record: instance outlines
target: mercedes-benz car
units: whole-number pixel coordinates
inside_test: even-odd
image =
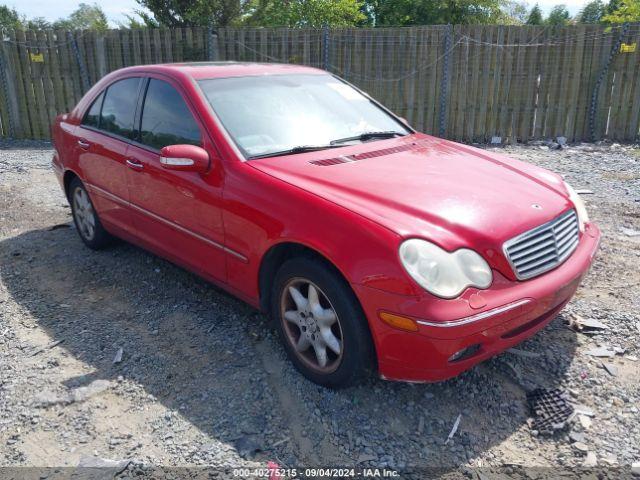
[[[502,155],[416,132],[407,122],[346,81],[324,71],[304,66],[245,63],[141,65],[112,72],[92,87],[72,112],[58,116],[52,131],[55,150],[53,166],[71,206],[80,239],[93,250],[108,246],[115,236],[138,245],[204,277],[271,316],[290,360],[310,380],[328,387],[346,387],[376,372],[382,378],[414,382],[439,381],[453,376],[533,335],[549,323],[571,298],[594,258],[601,235],[578,195],[558,174]]]

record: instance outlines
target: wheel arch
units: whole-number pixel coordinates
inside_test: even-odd
[[[69,189],[72,181],[76,178],[80,179],[80,181],[82,181],[78,175],[72,170],[67,170],[64,172],[63,179],[63,185],[65,194],[68,200],[69,198],[69,193],[70,195]]]
[[[336,273],[343,279],[346,284],[350,288],[347,278],[344,274],[327,256],[316,249],[302,243],[294,241],[283,241],[271,246],[262,257],[260,264],[258,276],[259,303],[260,309],[264,312],[269,312],[270,292],[273,279],[276,273],[282,264],[291,258],[302,257],[313,258],[319,260]]]

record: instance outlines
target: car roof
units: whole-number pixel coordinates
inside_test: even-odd
[[[251,76],[268,75],[299,74],[327,74],[322,70],[306,66],[291,64],[268,63],[248,62],[189,62],[185,63],[173,63],[128,67],[119,71],[124,72],[153,72],[169,74],[177,73],[191,77],[196,80],[219,78]]]

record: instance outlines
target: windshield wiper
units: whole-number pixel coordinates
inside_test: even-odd
[[[378,138],[384,139],[385,138],[392,138],[396,136],[403,136],[407,135],[401,132],[393,131],[379,131],[377,132],[366,132],[355,136],[349,137],[333,140],[330,143],[333,145],[344,143],[351,141],[363,141]]]
[[[338,147],[340,145],[329,144],[324,145],[303,145],[280,151],[257,155],[249,157],[249,159],[255,159],[282,156],[301,153],[316,151]]]

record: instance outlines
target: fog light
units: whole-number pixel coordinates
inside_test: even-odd
[[[392,327],[397,329],[414,332],[418,331],[418,327],[414,320],[410,318],[386,312],[380,312],[379,317],[383,322]]]
[[[480,348],[481,344],[475,344],[458,351],[448,358],[448,362],[454,362],[466,359],[474,355]]]

